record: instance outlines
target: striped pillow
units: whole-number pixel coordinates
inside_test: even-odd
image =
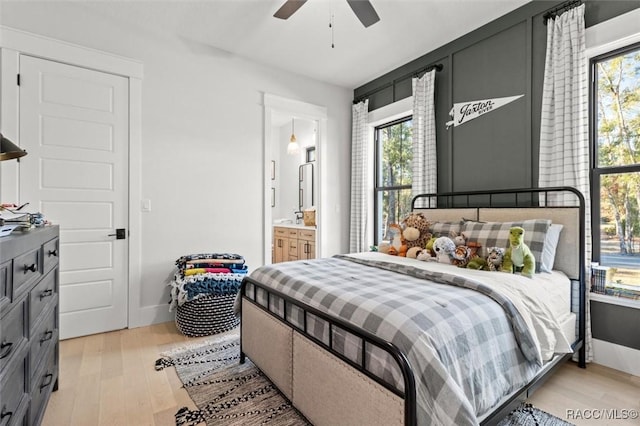
[[[464,221],[440,221],[438,222],[431,222],[429,225],[429,231],[433,236],[438,237],[445,236],[450,238],[452,230],[457,236],[461,233]]]
[[[528,220],[509,222],[465,222],[462,227],[462,231],[468,241],[472,241],[480,243],[481,247],[481,256],[486,256],[485,249],[489,247],[496,247],[507,248],[509,245],[509,231],[512,226],[520,226],[525,230],[524,239],[524,243],[528,245],[536,261],[536,272],[540,272],[540,268],[542,264],[542,257],[546,235],[551,224],[551,220],[543,219],[535,219],[533,220]]]

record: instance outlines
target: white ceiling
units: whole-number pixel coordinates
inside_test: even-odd
[[[181,0],[165,1],[149,0],[123,1],[105,0],[75,3],[120,24],[133,27],[140,31],[164,37],[175,37],[186,44],[204,46],[209,54],[227,57],[241,57],[351,89],[358,87],[471,31],[525,4],[529,0],[370,0],[382,20],[366,29],[355,16],[345,0],[309,0],[287,21],[272,16],[285,0]],[[334,17],[333,35],[329,27],[331,13]],[[332,34],[335,47],[331,48]]]

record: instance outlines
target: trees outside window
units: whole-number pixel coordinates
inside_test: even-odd
[[[374,203],[375,215],[374,225],[375,229],[374,242],[378,244],[383,241],[389,241],[388,230],[390,224],[399,223],[411,210],[411,191],[412,173],[411,169],[412,153],[412,117],[405,118],[391,122],[375,128],[375,172]]]
[[[593,155],[592,180],[594,260],[609,268],[607,275],[607,293],[640,299],[640,43],[595,58],[591,59],[592,85],[591,98]]]

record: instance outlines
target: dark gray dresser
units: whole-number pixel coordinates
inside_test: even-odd
[[[19,425],[40,425],[51,392],[57,390],[59,354],[58,344],[59,308],[59,226],[49,226],[26,231],[15,231],[9,236],[0,238],[0,426]]]

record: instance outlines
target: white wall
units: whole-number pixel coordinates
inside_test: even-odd
[[[129,28],[102,16],[98,16],[77,2],[34,2],[2,2],[0,24],[6,26],[139,60],[144,64],[144,77],[142,81],[142,132],[141,197],[152,200],[152,212],[142,214],[141,249],[140,267],[142,272],[139,309],[148,313],[145,322],[159,322],[173,319],[167,307],[168,295],[166,284],[173,271],[173,261],[182,254],[223,250],[244,255],[250,268],[260,266],[263,258],[263,120],[262,97],[265,92],[326,107],[328,111],[328,146],[322,154],[327,160],[324,169],[327,206],[323,214],[323,223],[334,237],[325,244],[328,254],[343,252],[348,249],[348,222],[351,103],[352,91],[258,64],[202,46]],[[147,2],[148,8],[153,8],[153,2]]]

